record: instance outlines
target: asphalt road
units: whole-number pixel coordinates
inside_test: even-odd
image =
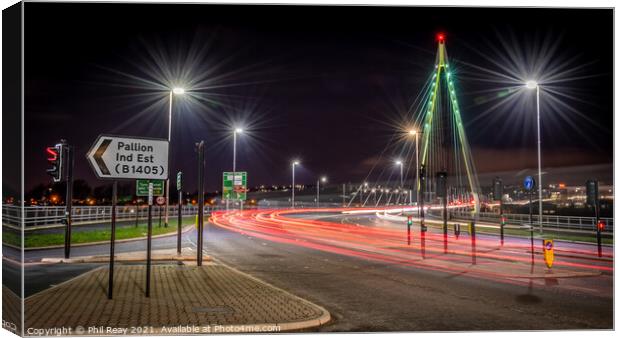
[[[548,286],[543,284],[518,285],[477,278],[451,273],[426,270],[404,265],[373,261],[316,250],[291,244],[272,242],[221,228],[214,225],[207,225],[205,232],[205,249],[209,255],[220,261],[325,307],[332,315],[332,322],[320,328],[319,331],[401,331],[518,330],[612,328],[613,324],[613,275],[609,273],[596,277],[579,278],[578,282],[555,281]],[[35,263],[43,257],[62,257],[62,249],[27,252],[27,260],[33,263],[25,265],[28,295],[99,265],[45,265]],[[377,226],[377,220],[370,216],[344,216],[322,215],[331,221],[357,224],[361,226]],[[108,254],[109,244],[84,247],[74,247],[72,256]],[[176,247],[176,237],[167,237],[154,240],[153,249]],[[134,251],[145,245],[144,241],[117,244],[117,252]],[[183,236],[184,246],[194,246],[197,233],[193,230]],[[582,285],[588,285],[591,291],[585,292]]]
[[[593,287],[599,287],[606,292],[600,296],[582,292],[577,288],[537,285],[525,286],[502,283],[448,273],[425,270],[398,264],[380,263],[287,244],[271,242],[227,230],[211,225],[206,232],[206,250],[221,261],[325,307],[332,314],[334,321],[319,330],[324,331],[398,331],[517,330],[613,328],[613,302],[611,290],[613,276],[607,275],[589,278]],[[349,222],[375,222],[371,217],[338,216]]]

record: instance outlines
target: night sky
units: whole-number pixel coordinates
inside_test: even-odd
[[[100,186],[84,157],[99,133],[167,138],[167,92],[154,85],[151,89],[138,79],[149,76],[141,67],[162,59],[175,75],[174,66],[188,60],[186,51],[205,49],[194,62],[190,77],[205,75],[210,89],[192,94],[209,100],[193,106],[179,98],[173,112],[172,173],[183,169],[189,186],[195,184],[196,164],[192,144],[204,138],[207,145],[207,190],[219,189],[222,170],[231,170],[232,152],[231,122],[240,120],[249,133],[238,138],[237,170],[249,171],[249,185],[290,183],[290,161],[297,156],[303,162],[296,175],[301,183],[313,183],[318,175],[327,174],[333,184],[363,180],[377,157],[388,144],[399,122],[407,117],[407,109],[421,89],[434,64],[437,32],[446,32],[448,54],[456,69],[463,117],[479,173],[532,167],[536,166],[535,115],[504,118],[501,111],[492,119],[476,119],[479,113],[490,108],[484,97],[492,85],[478,79],[474,66],[498,69],[479,55],[503,49],[497,40],[514,36],[525,41],[544,40],[545,35],[560,43],[552,55],[583,67],[566,81],[567,92],[579,100],[567,99],[562,118],[543,114],[543,149],[546,168],[613,162],[612,53],[613,10],[377,7],[123,4],[61,4],[25,3],[25,97],[25,190],[48,181],[44,148],[64,138],[77,147],[76,177]],[[387,159],[399,151],[394,147],[387,150]],[[151,84],[159,81],[157,75],[151,76]]]

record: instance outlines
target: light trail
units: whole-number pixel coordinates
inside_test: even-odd
[[[334,213],[334,217],[360,208],[339,208],[335,209],[290,210],[271,210],[271,209],[213,213],[211,221],[218,226],[233,231],[258,238],[347,256],[399,265],[493,280],[513,284],[525,285],[532,279],[540,279],[560,277],[582,277],[613,273],[613,249],[605,248],[603,259],[597,257],[596,247],[592,245],[581,245],[559,242],[555,244],[555,261],[552,269],[547,269],[543,260],[540,239],[535,242],[533,261],[529,239],[508,238],[502,247],[497,236],[483,234],[479,234],[472,239],[464,228],[458,238],[451,233],[446,236],[431,229],[422,235],[419,231],[419,227],[413,226],[409,239],[405,223],[402,229],[377,225],[368,226],[302,218],[298,215]]]

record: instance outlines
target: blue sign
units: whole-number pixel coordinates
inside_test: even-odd
[[[525,189],[529,191],[532,190],[535,184],[535,181],[533,177],[531,176],[526,176],[523,183]]]

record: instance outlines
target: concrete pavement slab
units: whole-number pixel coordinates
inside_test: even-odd
[[[180,334],[271,332],[298,330],[321,325],[330,320],[329,312],[321,307],[228,267],[211,263],[201,267],[181,265],[153,265],[152,272],[151,298],[145,298],[145,266],[121,265],[115,269],[114,300],[107,300],[108,268],[99,268],[29,297],[25,301],[26,311],[25,315],[26,331],[30,329],[30,335],[41,333],[53,333],[63,329],[63,335]]]

